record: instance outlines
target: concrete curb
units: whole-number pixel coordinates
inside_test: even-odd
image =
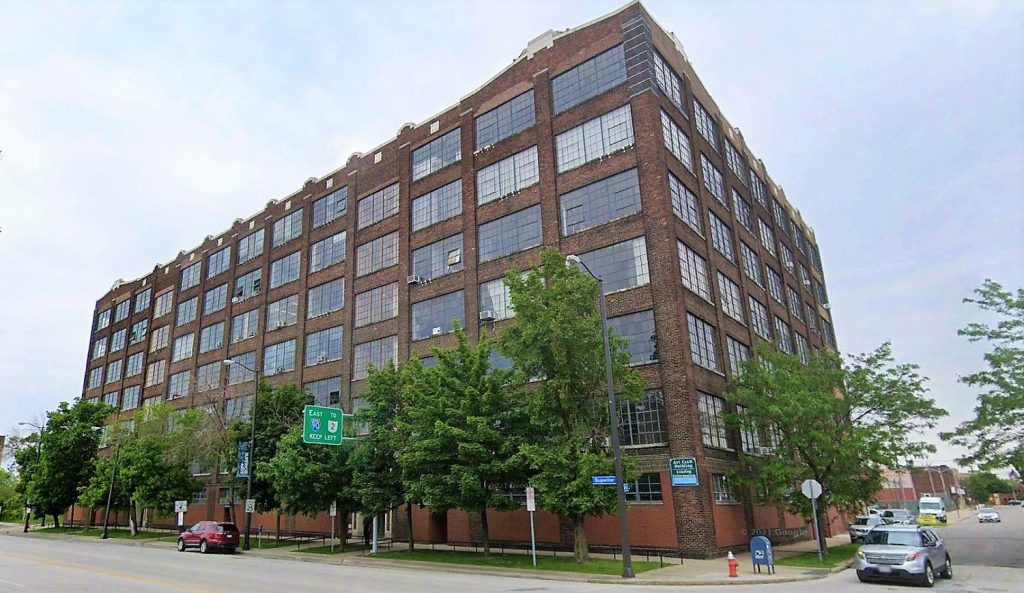
[[[774,578],[754,578],[746,580],[720,579],[648,579],[636,578],[628,580],[618,577],[594,575],[555,571],[528,572],[519,570],[406,560],[399,561],[367,558],[362,556],[338,557],[289,551],[285,553],[270,550],[262,551],[237,552],[236,557],[243,559],[267,558],[279,560],[385,569],[390,568],[488,576],[555,581],[636,586],[706,586],[775,584],[819,579],[846,568],[853,562],[828,570],[817,570],[812,573]],[[28,537],[73,542],[88,542],[135,547],[166,547],[169,551],[174,550],[172,542],[155,540],[131,541],[116,539],[101,540],[97,538],[44,533],[35,535],[28,533],[5,533],[11,537]]]

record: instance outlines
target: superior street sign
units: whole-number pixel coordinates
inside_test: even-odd
[[[616,478],[613,474],[612,476],[592,476],[592,485],[615,485],[617,481],[616,482]]]
[[[342,439],[343,414],[341,409],[322,406],[306,405],[304,411],[303,442],[308,444],[341,445]]]

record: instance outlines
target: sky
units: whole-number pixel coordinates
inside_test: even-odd
[[[623,6],[617,1],[275,2],[0,2],[0,434],[16,432],[18,422],[43,419],[46,410],[81,394],[93,305],[119,278],[134,279],[303,185],[341,166],[353,152],[366,152],[393,137],[404,122],[420,122],[448,107],[505,67],[538,35],[579,25]],[[665,29],[676,33],[700,78],[817,234],[841,351],[865,352],[890,339],[899,361],[919,363],[937,402],[951,412],[942,430],[970,417],[976,393],[956,379],[981,367],[984,348],[956,336],[956,329],[985,317],[961,300],[988,277],[1017,288],[1024,279],[1024,1],[911,2],[837,1],[647,1],[644,5]],[[932,463],[951,463],[961,452],[929,434],[938,447]]]

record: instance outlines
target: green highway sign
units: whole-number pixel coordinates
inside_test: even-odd
[[[340,445],[342,441],[343,413],[341,409],[331,407],[307,405],[304,412],[303,442],[311,444]]]

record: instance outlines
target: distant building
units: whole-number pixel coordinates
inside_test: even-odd
[[[884,473],[883,487],[876,495],[876,505],[882,508],[916,508],[916,503],[919,497],[915,488],[910,472],[904,471],[896,471],[887,469]]]
[[[959,502],[963,497],[960,493],[962,489],[957,469],[946,465],[915,467],[910,469],[914,487],[919,496],[940,496],[945,500],[948,507],[955,508],[955,503]]]
[[[769,340],[799,357],[837,346],[816,235],[701,83],[676,37],[661,27],[637,1],[577,28],[540,34],[503,70],[468,95],[452,88],[457,103],[419,123],[396,124],[397,136],[269,203],[136,279],[118,282],[96,302],[81,397],[114,404],[127,414],[156,400],[219,412],[226,419],[247,417],[256,369],[271,385],[300,384],[317,404],[358,409],[369,367],[418,357],[430,364],[432,347],[452,347],[454,321],[475,341],[516,322],[502,278],[509,268],[535,268],[544,246],[578,255],[605,283],[611,324],[648,385],[644,401],[621,405],[623,444],[640,462],[629,492],[633,545],[703,558],[746,546],[752,534],[767,533],[776,543],[809,537],[806,522],[736,487],[729,479],[741,451],[764,455],[774,446],[770,435],[734,431],[724,423],[726,381],[759,342]],[[240,517],[241,492],[232,490],[215,468],[196,468],[209,485],[192,497],[188,520],[222,518],[231,506]],[[415,534],[432,541],[471,542],[479,535],[479,518],[460,513],[434,514],[415,508]],[[525,511],[489,514],[492,540],[522,543],[530,537]],[[571,530],[547,513],[538,514],[537,535],[544,546],[565,546]],[[620,542],[615,516],[586,521],[591,545],[616,546]],[[668,472],[670,458],[695,458],[700,485],[673,487]],[[287,518],[284,528],[328,530],[326,519]],[[392,517],[397,538],[406,529],[404,512]],[[254,518],[254,525],[275,526],[273,514]],[[522,488],[510,488],[509,496],[524,501]],[[799,167],[801,155],[781,155]],[[744,87],[753,102],[759,89]],[[824,186],[814,198],[829,200]],[[350,114],[365,119],[388,114]]]

